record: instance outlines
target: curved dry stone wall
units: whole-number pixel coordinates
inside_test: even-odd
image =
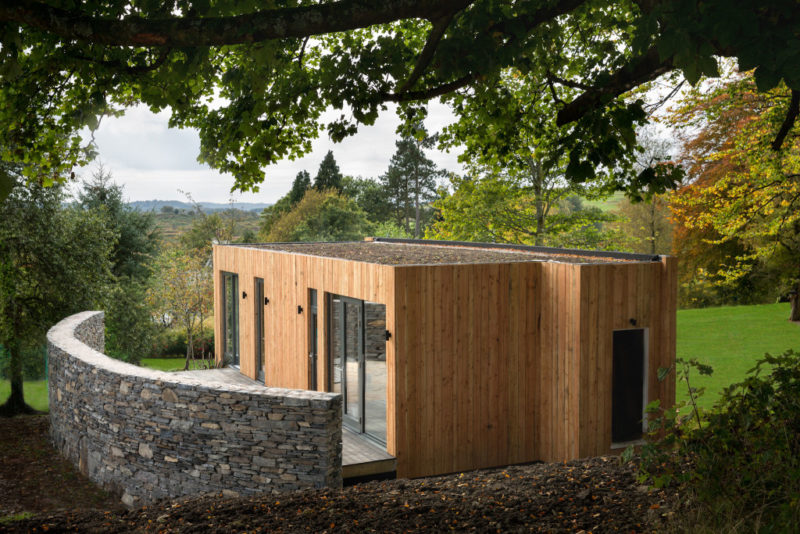
[[[283,491],[304,488],[341,487],[341,398],[338,394],[270,388],[260,386],[213,384],[190,377],[179,377],[114,360],[104,355],[104,313],[83,311],[60,322],[48,332],[50,417],[52,438],[57,448],[94,482],[120,495],[129,507],[162,499],[212,492],[236,495]]]

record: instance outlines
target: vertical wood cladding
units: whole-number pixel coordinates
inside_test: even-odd
[[[645,328],[648,390],[646,402],[659,397],[664,405],[675,402],[674,374],[665,382],[657,382],[658,368],[673,365],[675,352],[676,261],[666,257],[660,262],[568,263],[546,262],[390,266],[244,247],[218,246],[213,250],[217,300],[215,304],[217,354],[221,354],[219,270],[239,273],[240,291],[253,295],[253,277],[263,277],[268,304],[265,309],[267,386],[308,389],[308,287],[318,290],[319,326],[318,389],[328,385],[329,360],[326,292],[386,304],[386,328],[393,334],[386,344],[387,376],[387,451],[397,457],[397,475],[406,478],[538,460],[561,460],[608,453],[611,446],[612,341],[614,329]],[[255,379],[252,302],[240,305],[241,372]]]

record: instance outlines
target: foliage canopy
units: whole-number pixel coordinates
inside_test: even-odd
[[[560,131],[558,149],[569,156],[568,177],[580,181],[590,178],[597,166],[611,166],[635,145],[634,127],[647,117],[641,103],[622,100],[623,94],[665,73],[679,69],[692,84],[703,75],[717,75],[714,56],[735,57],[743,69],[754,69],[758,91],[767,91],[783,81],[790,90],[800,91],[800,11],[793,0],[746,1],[742,0],[587,0],[398,0],[371,2],[365,0],[244,2],[237,0],[124,1],[6,0],[0,5],[0,144],[3,160],[23,164],[30,178],[51,181],[88,156],[77,133],[84,127],[95,127],[102,116],[139,102],[155,111],[171,108],[170,126],[198,128],[201,140],[200,160],[235,176],[237,190],[258,189],[265,165],[306,154],[323,128],[337,141],[374,122],[380,110],[394,102],[408,125],[425,117],[424,102],[439,97],[453,104],[458,115],[458,98],[470,99],[493,91],[497,81],[509,70],[521,72],[541,91],[551,92],[559,108],[549,121]],[[773,136],[777,148],[796,117],[797,105]],[[321,126],[317,124],[327,108],[343,111]]]

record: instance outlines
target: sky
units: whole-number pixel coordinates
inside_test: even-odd
[[[312,152],[304,158],[293,161],[286,160],[265,168],[267,176],[258,193],[230,193],[233,176],[222,174],[196,161],[200,145],[197,131],[190,129],[169,129],[167,125],[169,114],[167,110],[155,115],[142,105],[128,110],[121,118],[104,118],[94,136],[99,155],[93,163],[75,172],[80,178],[88,178],[100,164],[113,175],[113,181],[123,186],[126,200],[187,200],[182,191],[188,193],[198,202],[250,202],[273,203],[287,192],[299,170],[307,170],[313,179],[323,158],[331,149],[342,173],[346,175],[377,178],[386,171],[395,148],[396,135],[395,129],[399,123],[393,108],[385,110],[373,126],[361,127],[357,135],[335,144],[324,133],[312,144]],[[437,102],[430,105],[427,126],[429,133],[433,133],[452,121],[453,117],[446,106]],[[455,150],[448,153],[430,149],[426,154],[440,167],[457,173],[462,170]]]

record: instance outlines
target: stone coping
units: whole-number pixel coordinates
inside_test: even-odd
[[[223,384],[215,380],[204,380],[198,377],[150,369],[114,359],[92,348],[76,337],[76,329],[85,322],[99,314],[104,314],[104,311],[84,311],[68,317],[51,328],[47,335],[48,341],[65,352],[95,367],[112,373],[140,378],[160,383],[165,386],[190,386],[213,392],[238,392],[259,395],[332,402],[340,395],[335,393],[277,388],[272,388],[256,384],[252,385],[236,384]]]

